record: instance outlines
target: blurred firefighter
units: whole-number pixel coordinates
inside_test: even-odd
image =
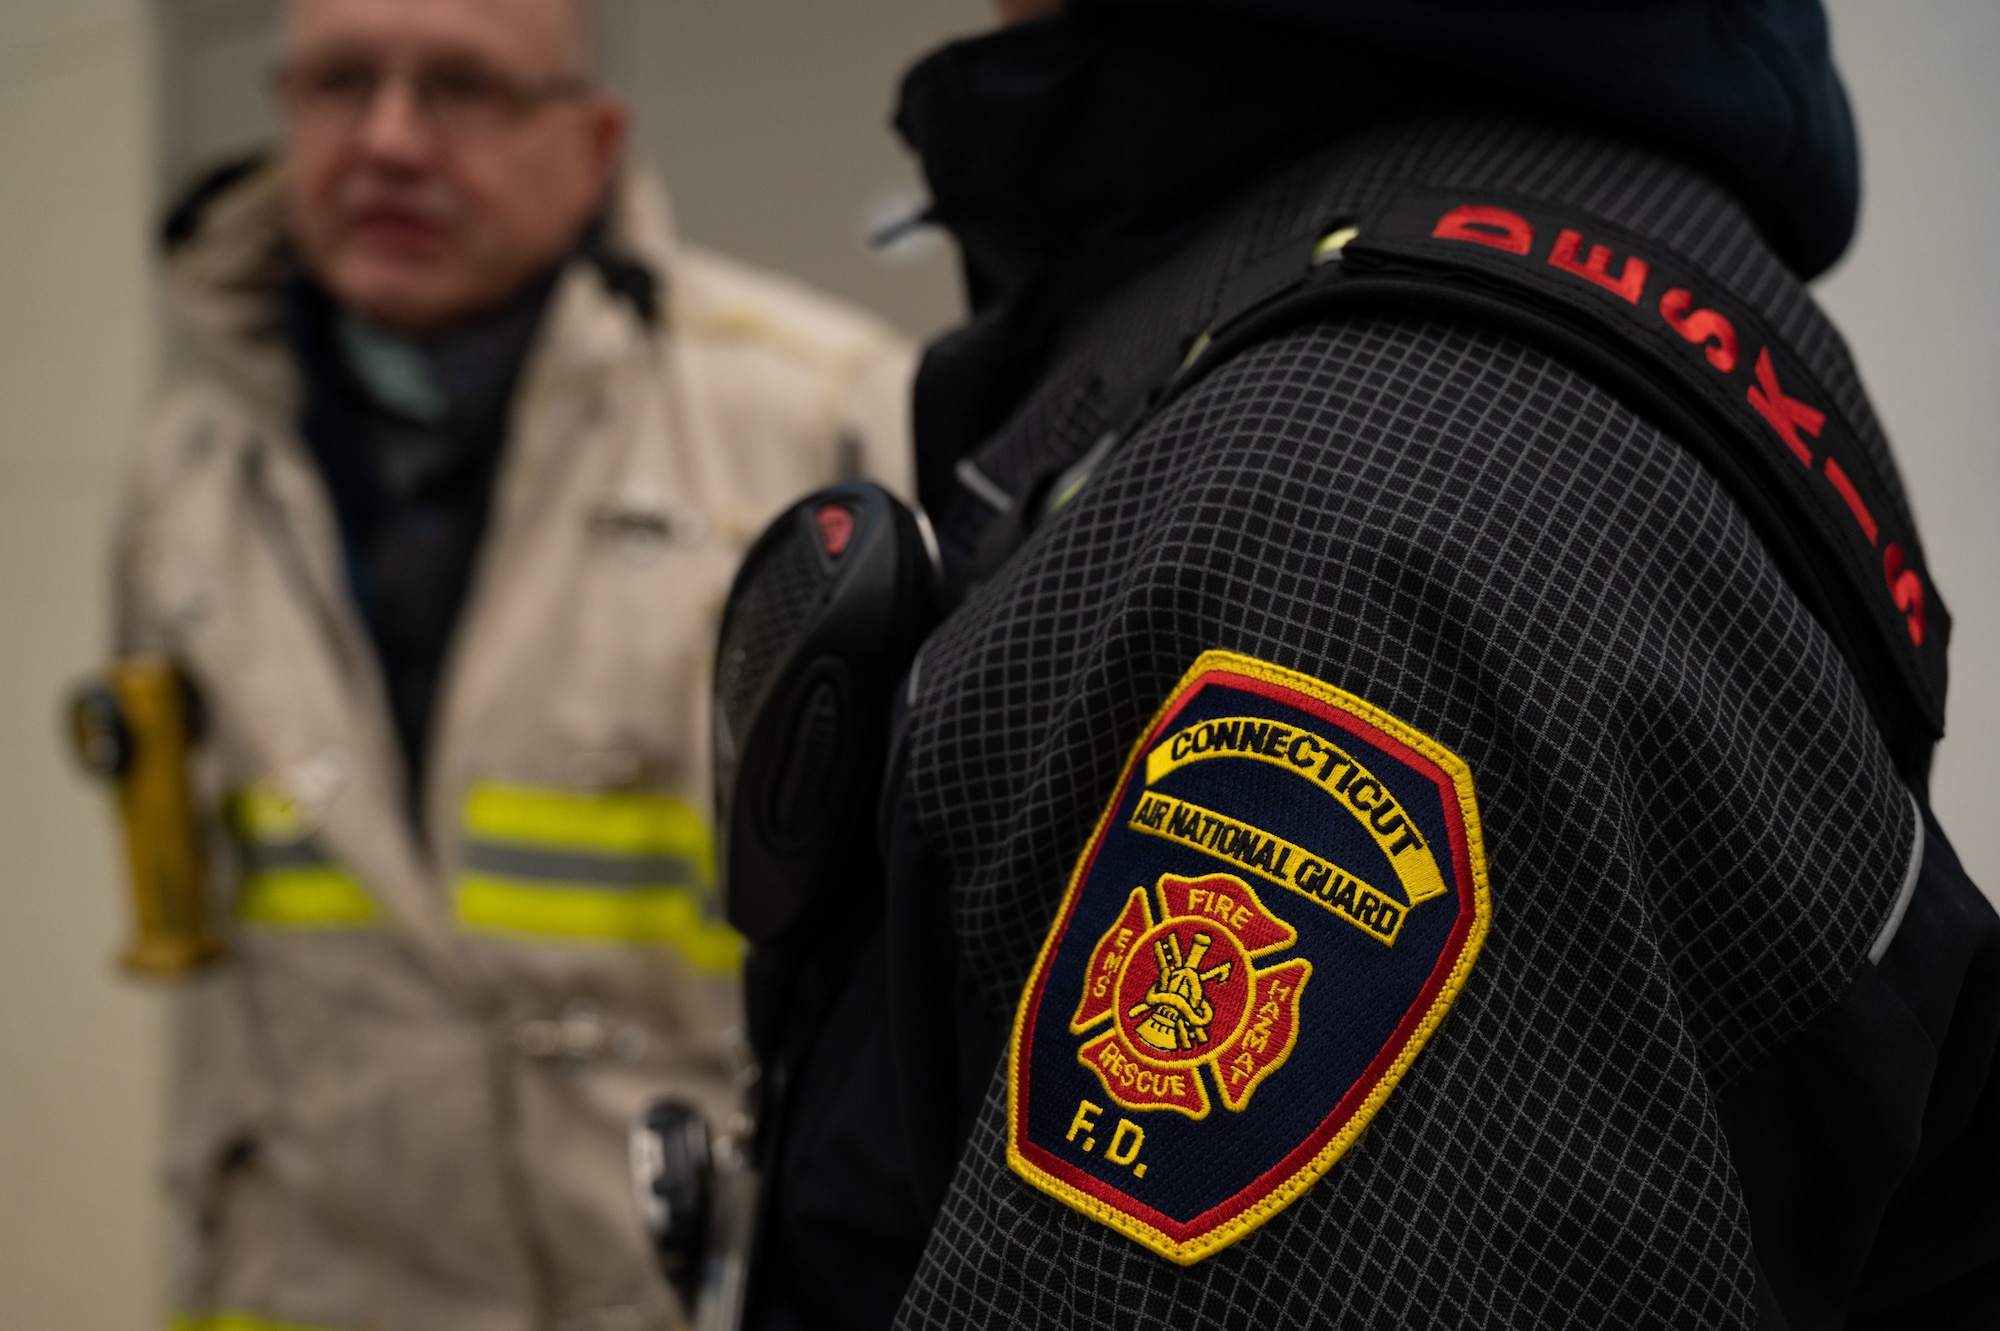
[[[184,1328],[654,1328],[683,1319],[649,1254],[627,1183],[626,1128],[642,1104],[672,1094],[727,1113],[740,946],[709,900],[705,686],[717,614],[743,543],[792,494],[852,474],[906,488],[908,347],[880,322],[804,289],[677,242],[661,187],[620,162],[627,111],[593,82],[588,17],[574,0],[297,0],[276,82],[285,131],[281,160],[212,178],[169,219],[170,290],[196,364],[150,411],[131,467],[116,547],[117,651],[172,660],[200,702],[192,771],[230,957],[175,992],[169,1171],[176,1236],[172,1291]]]

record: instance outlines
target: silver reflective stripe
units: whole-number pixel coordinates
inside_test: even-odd
[[[673,855],[612,856],[555,850],[474,840],[466,845],[466,867],[471,871],[514,880],[622,889],[692,886],[700,882],[696,866],[684,857]]]
[[[1084,486],[1121,439],[1120,433],[1114,430],[1104,433],[1083,456],[1060,474],[1050,488],[1048,497],[1044,505],[1044,517],[1051,515],[1069,502]]]
[[[970,458],[964,458],[955,466],[954,475],[961,485],[998,513],[1005,514],[1014,507],[1014,500],[1005,490],[979,470]]]
[[[919,503],[913,510],[913,518],[918,528],[925,552],[934,576],[941,579],[944,575],[941,550],[934,527],[923,506]]]
[[[288,843],[262,843],[247,841],[241,843],[245,866],[251,873],[262,873],[297,868],[310,868],[327,866],[332,862],[311,840]]]
[[[918,701],[921,670],[923,662],[923,650],[921,645],[912,659],[907,676],[906,699],[906,707],[914,707]]]
[[[1910,800],[1915,826],[1910,858],[1901,888],[1886,922],[1868,952],[1868,959],[1871,964],[1878,964],[1893,942],[1903,921],[1916,887],[1924,852],[1926,839],[1921,810],[1913,795]]]

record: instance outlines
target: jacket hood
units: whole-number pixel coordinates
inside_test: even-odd
[[[904,82],[896,126],[921,158],[933,200],[930,216],[959,240],[972,318],[928,348],[913,399],[920,495],[940,503],[955,458],[995,427],[1033,380],[1064,319],[1193,238],[1268,172],[1318,143],[1416,103],[1433,87],[1424,70],[1392,55],[1255,15],[1229,16],[1180,5],[1095,6],[1051,20],[1021,23],[941,49],[915,67]]]
[[[1685,156],[1729,184],[1747,205],[1769,243],[1804,278],[1816,276],[1836,262],[1852,238],[1858,214],[1860,182],[1857,140],[1842,83],[1834,66],[1822,0],[1304,0],[1068,0],[1072,10],[1188,4],[1212,10],[1277,19],[1366,43],[1442,70],[1458,71],[1531,102],[1590,116]]]
[[[920,158],[933,195],[931,215],[959,239],[972,318],[928,348],[913,396],[920,492],[928,503],[944,502],[954,461],[999,424],[1035,380],[1066,317],[1182,245],[1282,163],[1365,124],[1418,112],[1529,114],[1581,121],[1667,150],[1729,186],[1777,253],[1806,277],[1825,269],[1853,231],[1859,175],[1846,101],[1831,66],[1819,0],[1546,0],[1540,5],[1451,0],[1070,0],[1065,13],[946,45],[905,77],[896,125]]]

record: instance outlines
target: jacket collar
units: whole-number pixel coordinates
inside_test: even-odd
[[[242,397],[260,419],[289,428],[297,416],[303,388],[284,325],[284,293],[299,264],[285,230],[283,166],[275,163],[248,174],[210,201],[172,252],[167,273],[169,306],[186,336],[195,361]],[[654,323],[670,305],[680,248],[667,191],[648,170],[627,166],[615,182],[592,258],[571,260],[570,269],[594,270],[596,284],[620,297],[644,325],[649,301]],[[624,350],[624,340],[599,334],[588,337],[541,339],[535,371],[564,378],[601,369]],[[578,275],[566,271],[558,287],[573,285]]]
[[[950,491],[952,464],[995,429],[1042,370],[1064,319],[1197,236],[1286,161],[1358,125],[1411,104],[1428,86],[1415,66],[1325,34],[1258,19],[1163,6],[1066,14],[949,45],[915,67],[905,81],[896,126],[920,156],[934,199],[932,215],[959,240],[973,317],[927,349],[913,401],[920,496],[933,507]]]

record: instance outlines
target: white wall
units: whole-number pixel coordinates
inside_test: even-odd
[[[688,237],[755,262],[780,268],[878,310],[916,335],[928,335],[957,320],[960,304],[955,258],[935,237],[890,261],[866,251],[861,236],[878,214],[922,197],[914,168],[888,127],[901,72],[914,58],[950,37],[991,26],[988,0],[727,0],[723,3],[602,0],[606,74],[633,99],[639,155],[663,169]]]
[[[1955,619],[1947,738],[1939,751],[1932,784],[1936,812],[1975,881],[2000,903],[2000,250],[1992,231],[2000,212],[2000,4],[1978,0],[1830,0],[1835,46],[1859,123],[1863,148],[1864,206],[1859,239],[1845,263],[1820,285],[1819,296],[1854,349],[1863,377],[1904,468],[1936,581]]]
[[[7,0],[0,14],[0,1326],[12,1331],[117,1331],[157,1324],[158,1251],[154,1189],[159,1024],[153,1001],[113,973],[122,928],[107,809],[57,746],[56,704],[72,677],[95,661],[103,640],[102,560],[117,456],[154,372],[154,331],[143,232],[151,201],[149,48],[144,0]]]

